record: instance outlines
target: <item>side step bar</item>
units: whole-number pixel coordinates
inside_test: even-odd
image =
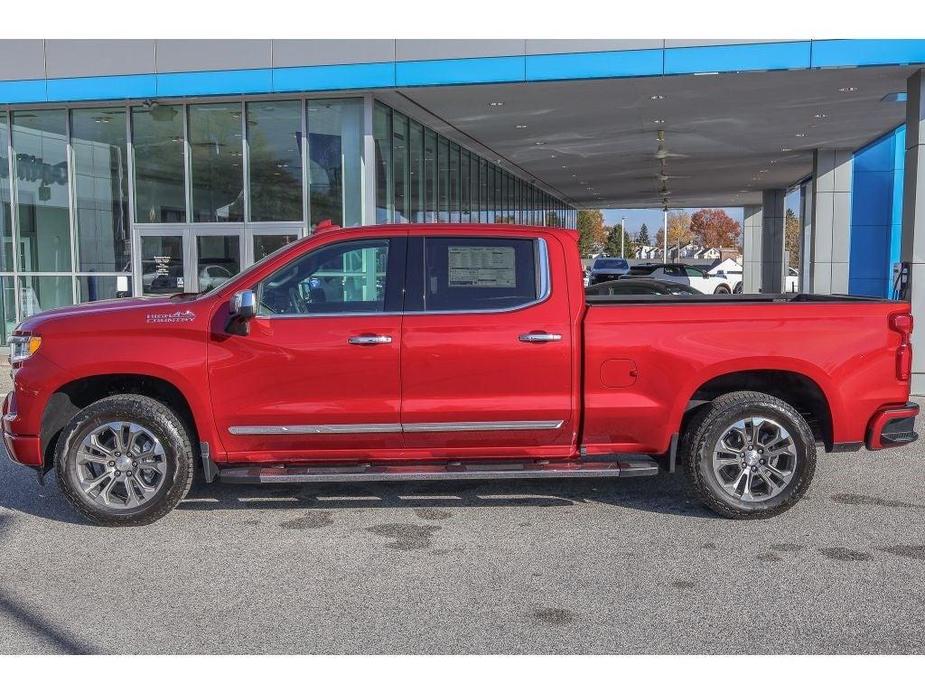
[[[358,482],[451,480],[534,479],[557,478],[643,477],[657,475],[660,467],[653,461],[634,460],[603,463],[524,463],[420,465],[373,465],[369,464],[321,467],[309,466],[227,466],[219,469],[218,479],[223,482],[247,484],[290,484],[336,482]]]

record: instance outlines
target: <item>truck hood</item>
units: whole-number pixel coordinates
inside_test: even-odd
[[[166,297],[145,297],[104,300],[47,310],[25,319],[18,327],[20,331],[31,332],[50,322],[65,318],[102,316],[106,314],[113,314],[114,319],[119,314],[138,311],[162,313],[166,315],[175,311],[181,313],[188,310],[188,305],[197,300],[202,295],[190,294],[179,294]]]

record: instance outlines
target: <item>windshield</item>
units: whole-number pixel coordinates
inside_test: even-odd
[[[628,266],[627,260],[616,258],[597,258],[594,263],[594,269],[626,269]]]

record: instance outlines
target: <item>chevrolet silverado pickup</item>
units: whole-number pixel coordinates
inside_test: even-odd
[[[10,343],[14,386],[3,404],[3,438],[11,458],[43,475],[54,467],[61,491],[82,514],[102,525],[135,525],[152,522],[176,507],[194,480],[248,483],[646,476],[683,466],[696,495],[715,512],[731,518],[760,518],[780,513],[798,501],[812,481],[818,450],[879,449],[911,442],[918,405],[909,402],[912,320],[908,303],[846,296],[796,295],[585,295],[576,234],[570,230],[503,225],[426,225],[327,228],[279,250],[223,284],[201,294],[112,300],[47,311],[19,324]]]

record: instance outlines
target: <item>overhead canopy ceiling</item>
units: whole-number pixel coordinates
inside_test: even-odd
[[[391,104],[473,146],[480,154],[505,160],[579,207],[661,207],[663,185],[667,183],[671,207],[747,205],[760,203],[762,189],[789,187],[812,171],[812,151],[818,148],[858,148],[900,124],[905,119],[905,104],[883,98],[905,90],[911,67],[890,67],[741,73],[402,89],[387,96]],[[657,158],[658,130],[664,130],[665,158]]]

